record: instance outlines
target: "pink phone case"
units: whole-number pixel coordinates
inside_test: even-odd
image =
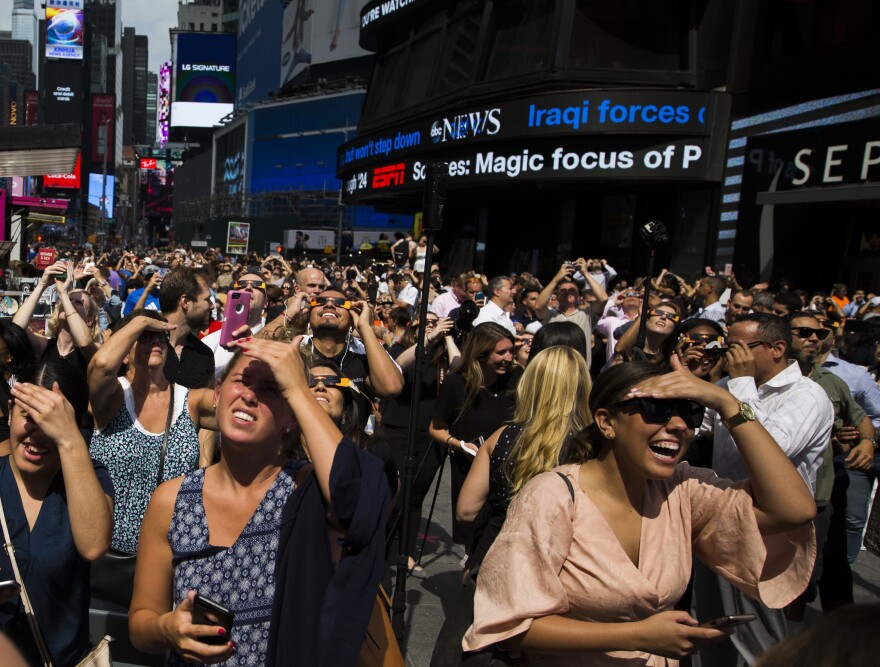
[[[232,290],[227,293],[227,299],[224,314],[224,321],[221,329],[220,344],[223,347],[227,347],[235,338],[233,332],[247,324],[248,319],[251,296],[249,292],[245,290]]]

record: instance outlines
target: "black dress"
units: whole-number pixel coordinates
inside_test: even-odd
[[[462,409],[466,399],[466,382],[462,375],[455,373],[448,377],[441,388],[434,414],[435,421],[447,424],[450,433],[455,439],[477,444],[480,437],[486,439],[512,417],[515,402],[508,392],[509,377],[501,375],[492,386],[481,388],[474,400]],[[456,505],[460,491],[474,458],[453,448],[450,455],[451,465],[451,490],[453,510]],[[455,517],[453,512],[453,543],[469,545],[471,540],[471,522],[459,522]]]

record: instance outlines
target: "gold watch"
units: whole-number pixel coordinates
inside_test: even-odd
[[[739,402],[739,412],[732,416],[726,419],[721,419],[722,423],[728,430],[732,430],[733,428],[749,421],[755,421],[757,417],[752,406],[744,402]]]

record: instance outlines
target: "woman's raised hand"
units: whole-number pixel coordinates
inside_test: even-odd
[[[289,399],[298,391],[308,392],[308,385],[305,369],[299,349],[303,336],[297,336],[290,343],[252,337],[243,338],[233,341],[233,345],[240,347],[246,356],[266,363],[272,371],[274,377],[280,391]]]
[[[173,611],[163,616],[161,620],[162,633],[168,643],[186,660],[207,664],[219,663],[227,660],[235,653],[235,643],[227,640],[225,644],[207,644],[201,638],[225,637],[225,630],[221,627],[213,625],[199,625],[193,624],[193,602],[196,591],[190,590],[187,595]]]
[[[672,354],[669,361],[674,371],[661,376],[650,377],[632,388],[628,393],[627,397],[648,397],[662,399],[686,399],[695,401],[722,414],[735,414],[738,410],[739,403],[735,397],[723,388],[701,379],[689,372],[682,363],[677,354]]]
[[[61,449],[78,442],[83,444],[83,440],[80,435],[73,408],[63,395],[56,381],[51,390],[35,385],[27,383],[19,383],[12,387],[10,391],[16,403],[17,407],[24,411],[29,419],[38,427],[41,432]]]

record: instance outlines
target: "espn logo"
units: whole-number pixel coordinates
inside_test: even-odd
[[[403,185],[404,181],[405,167],[404,162],[392,165],[378,167],[373,170],[373,176],[372,189],[381,189],[389,187]]]

